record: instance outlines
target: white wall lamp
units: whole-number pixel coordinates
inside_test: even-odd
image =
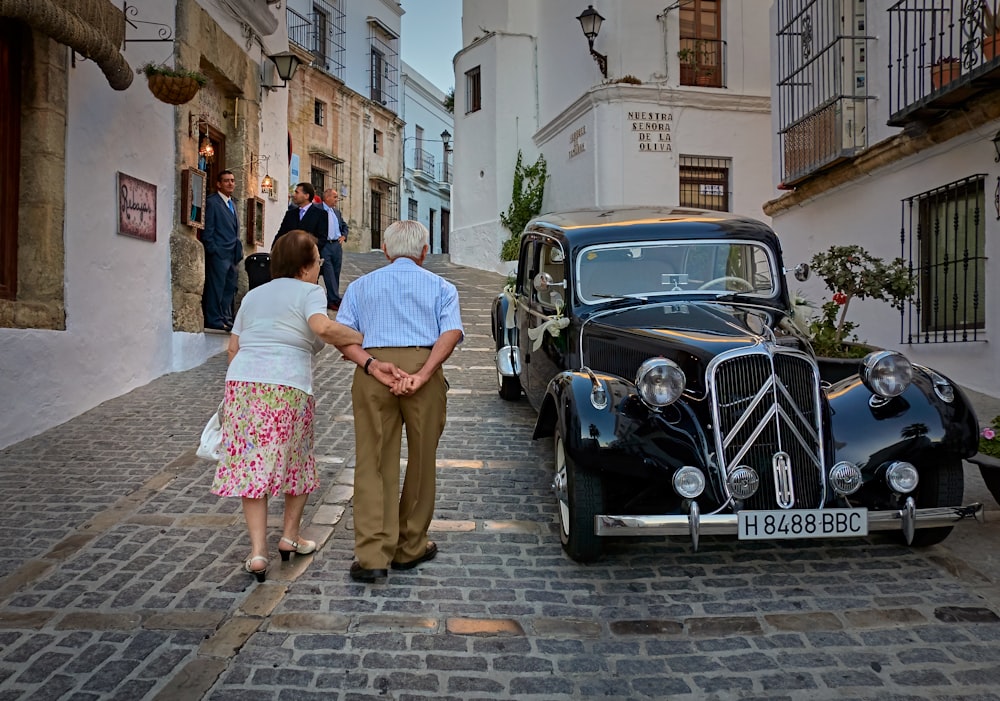
[[[588,41],[591,55],[597,63],[602,74],[606,80],[608,76],[607,69],[607,56],[599,53],[593,49],[594,41],[598,35],[604,19],[590,4],[577,18],[581,25],[582,30]]]

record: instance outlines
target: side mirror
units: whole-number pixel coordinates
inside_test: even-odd
[[[804,282],[809,279],[811,271],[809,265],[806,263],[799,263],[794,269],[793,273],[796,280],[800,282]]]
[[[564,288],[566,284],[565,280],[557,283],[553,282],[552,276],[548,273],[543,271],[535,275],[533,279],[533,286],[536,291],[541,292],[548,290],[551,287]]]

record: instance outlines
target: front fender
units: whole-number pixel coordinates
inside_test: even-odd
[[[508,296],[502,293],[498,295],[493,301],[491,308],[491,331],[495,345],[495,350],[507,345],[514,345],[511,341],[512,330],[505,329],[505,321],[511,302]]]
[[[831,386],[827,393],[831,410],[830,425],[835,461],[846,460],[872,469],[890,460],[905,460],[919,466],[930,466],[942,460],[971,457],[978,451],[978,425],[974,411],[959,387],[953,383],[954,399],[949,404],[935,392],[935,383],[947,379],[922,367],[914,366],[913,382],[905,392],[880,406],[871,404],[872,394],[855,375]]]

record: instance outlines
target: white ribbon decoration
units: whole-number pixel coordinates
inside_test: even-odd
[[[568,317],[557,316],[553,317],[544,317],[546,320],[543,324],[533,329],[528,330],[529,339],[533,340],[532,350],[537,351],[541,346],[544,334],[546,331],[555,337],[559,335],[561,329],[565,328],[569,325],[569,321]]]

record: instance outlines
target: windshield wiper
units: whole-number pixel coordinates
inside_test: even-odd
[[[648,302],[648,297],[638,294],[627,294],[615,295],[604,293],[590,293],[591,296],[599,298],[615,300],[621,300],[628,299],[639,300],[644,302]]]

